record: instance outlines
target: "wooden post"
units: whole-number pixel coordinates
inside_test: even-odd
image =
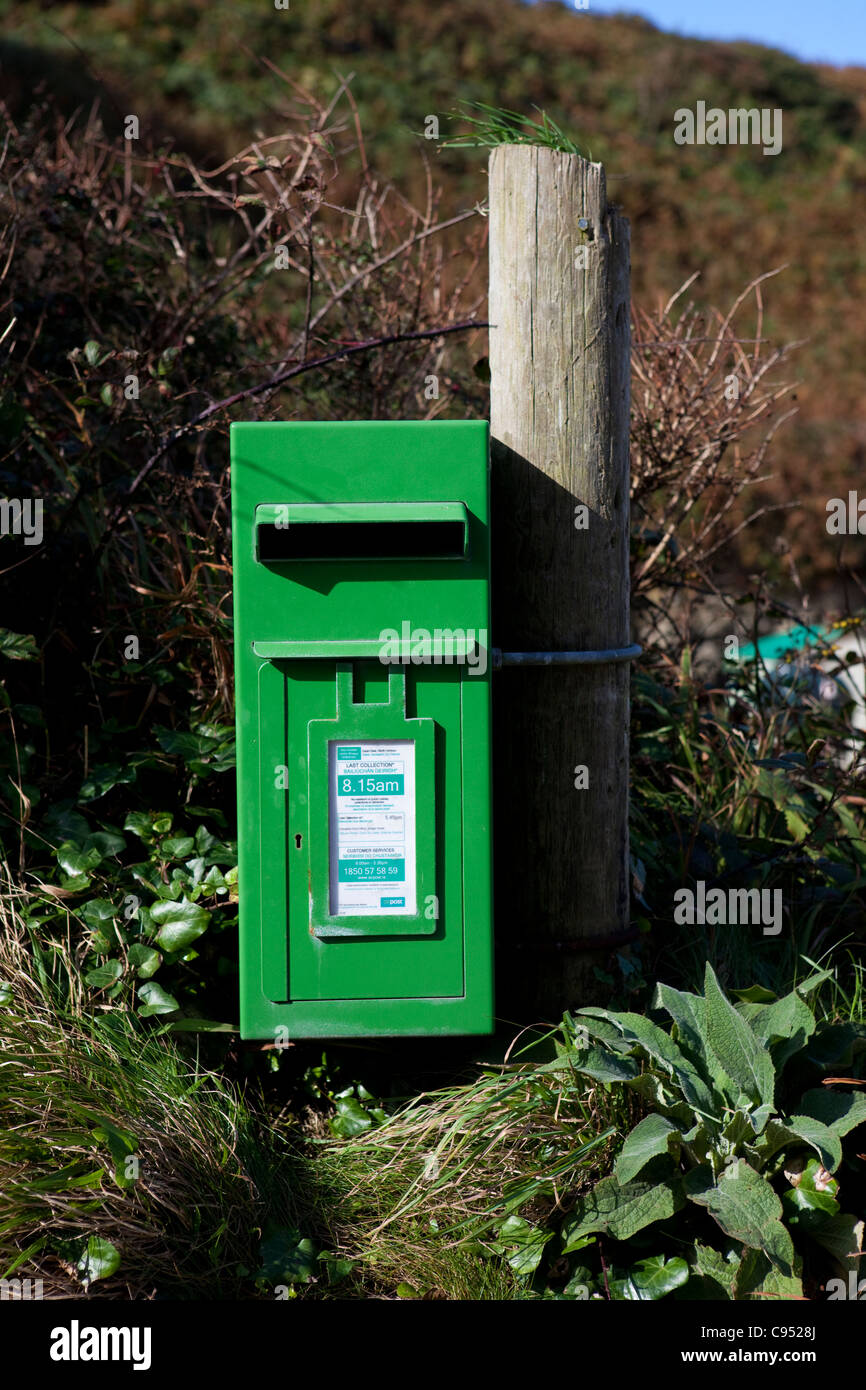
[[[607,205],[604,168],[579,156],[536,146],[504,145],[494,148],[489,161],[490,325],[493,554],[493,642],[506,652],[625,648],[629,643],[629,364],[630,306],[628,222]],[[610,947],[629,934],[628,826],[629,665],[608,665],[504,669],[496,675],[494,741],[495,895],[500,974],[500,1015],[557,1019],[566,1007],[589,1002],[598,989],[591,968]]]

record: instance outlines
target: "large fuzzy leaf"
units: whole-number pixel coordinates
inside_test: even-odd
[[[769,1046],[777,1069],[781,1070],[787,1060],[798,1052],[815,1031],[816,1021],[813,1012],[796,990],[768,1005],[741,1005],[738,1011],[747,1021],[756,1038]]]
[[[572,1018],[571,1022],[574,1031],[578,1036],[573,1046],[580,1046],[579,1033],[589,1034],[612,1050],[621,1053],[627,1052],[632,1044],[624,1038],[620,1029],[601,1018],[594,1018],[590,1028],[587,1018]],[[588,1010],[583,1011],[589,1015]]]
[[[724,1106],[735,1105],[739,1092],[710,1052],[707,1034],[706,1019],[707,1010],[706,1001],[702,996],[684,992],[661,983],[655,988],[654,1007],[664,1008],[672,1018],[677,1030],[677,1043],[711,1091],[716,1095],[721,1103],[717,1108],[720,1118]]]
[[[866,1122],[866,1096],[851,1093],[833,1092],[822,1088],[808,1091],[802,1097],[799,1103],[800,1113],[823,1123],[837,1135],[843,1137],[858,1125]]]
[[[764,1163],[779,1150],[805,1143],[815,1150],[825,1168],[832,1173],[842,1162],[842,1152],[840,1139],[829,1127],[807,1115],[794,1115],[781,1120],[773,1120],[768,1124],[760,1141],[756,1147]]]
[[[573,1218],[563,1229],[564,1243],[563,1254],[579,1248],[583,1237],[597,1232],[609,1235],[616,1240],[627,1240],[643,1228],[673,1215],[683,1207],[685,1200],[678,1175],[673,1172],[663,1181],[639,1180],[622,1185],[612,1176],[601,1180],[591,1192],[577,1202]]]
[[[690,1263],[693,1273],[703,1284],[694,1290],[703,1298],[734,1299],[734,1285],[740,1262],[740,1256],[732,1251],[726,1255],[712,1248],[696,1242],[693,1253],[690,1257]]]
[[[802,999],[798,991],[794,990],[787,995],[771,1003],[752,1005],[749,1010],[749,1023],[755,1035],[764,1041],[772,1041],[791,1037],[799,1031],[809,1038],[815,1030],[816,1019],[808,1004]]]
[[[743,1160],[737,1160],[726,1169],[716,1184],[710,1169],[702,1166],[691,1171],[684,1180],[687,1198],[706,1209],[724,1232],[750,1248],[763,1250],[775,1267],[788,1276],[793,1273],[794,1251],[790,1236],[782,1223],[782,1204],[770,1184]]]
[[[705,1067],[708,1050],[706,1026],[706,1000],[701,996],[677,990],[660,982],[656,987],[653,1003],[653,1008],[664,1008],[677,1026],[679,1034],[679,1045],[693,1063],[700,1068]]]
[[[852,1269],[858,1270],[863,1257],[864,1235],[864,1219],[842,1212],[833,1216],[825,1223],[810,1232],[813,1238],[832,1255],[836,1264],[845,1274]]]
[[[756,1106],[773,1104],[775,1078],[772,1060],[765,1046],[760,1043],[749,1026],[723,994],[711,966],[707,963],[705,974],[705,996],[707,1003],[707,1034],[710,1048],[727,1074]]]
[[[627,1012],[617,1013],[597,1008],[588,1008],[581,1011],[578,1017],[592,1033],[597,1019],[616,1026],[624,1039],[632,1045],[639,1045],[676,1080],[687,1101],[703,1114],[713,1116],[719,1106],[713,1093],[683,1052],[663,1029],[642,1015]]]
[[[638,1064],[634,1059],[616,1055],[600,1047],[590,1045],[586,1048],[566,1055],[553,1062],[544,1064],[538,1070],[543,1072],[554,1071],[562,1072],[575,1071],[603,1082],[622,1082],[634,1079],[640,1074]]]
[[[736,1273],[734,1285],[734,1296],[735,1300],[763,1302],[784,1299],[801,1299],[803,1295],[799,1257],[795,1257],[790,1274],[786,1274],[772,1264],[768,1256],[762,1251],[749,1249],[745,1253]]]
[[[628,1136],[616,1162],[615,1175],[620,1184],[626,1184],[640,1172],[652,1159],[675,1149],[673,1156],[678,1158],[678,1150],[681,1133],[677,1127],[661,1115],[653,1114],[642,1120]]]
[[[843,1023],[820,1023],[804,1049],[804,1060],[822,1068],[832,1067],[837,1075],[839,1069],[851,1064],[855,1044],[864,1034],[861,1026],[848,1022]]]
[[[831,1173],[842,1164],[842,1150],[840,1138],[831,1128],[810,1116],[801,1114],[788,1116],[783,1122],[796,1136],[815,1149],[825,1168]]]
[[[629,1088],[637,1093],[645,1102],[647,1108],[659,1113],[677,1122],[677,1127],[684,1132],[695,1125],[695,1113],[692,1106],[682,1099],[681,1091],[675,1091],[667,1076],[647,1070],[628,1083]],[[713,1130],[715,1125],[708,1123],[708,1127]]]

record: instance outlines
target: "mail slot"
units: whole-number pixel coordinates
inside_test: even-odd
[[[237,423],[231,429],[232,527],[238,756],[241,1030],[245,1038],[487,1033],[492,1027],[488,430],[486,422]]]
[[[257,556],[263,563],[310,559],[336,560],[367,559],[458,558],[465,555],[468,542],[468,522],[465,505],[445,502],[421,506],[403,503],[259,506],[256,512]]]

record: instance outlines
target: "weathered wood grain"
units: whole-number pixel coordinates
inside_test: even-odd
[[[603,167],[576,156],[538,147],[503,145],[493,151],[489,161],[491,414],[493,531],[493,640],[503,650],[604,649],[630,643],[628,572],[629,468],[629,223],[608,206]],[[495,683],[495,763],[496,915],[507,1008],[557,1017],[565,1007],[588,1000],[590,968],[600,957],[573,947],[590,937],[621,933],[629,923],[628,827],[629,669],[613,667],[503,670]],[[589,789],[575,789],[575,768],[588,767]],[[577,505],[589,508],[588,530],[575,528]]]

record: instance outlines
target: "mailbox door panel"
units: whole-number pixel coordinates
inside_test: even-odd
[[[323,939],[310,930],[309,860],[305,850],[297,848],[297,836],[306,837],[307,797],[306,732],[310,719],[334,718],[333,676],[328,684],[310,678],[309,668],[320,663],[286,663],[286,708],[290,774],[289,779],[288,873],[289,893],[288,930],[288,993],[291,1000],[438,997],[458,997],[464,994],[464,965],[461,767],[460,742],[461,682],[458,670],[441,668],[432,680],[428,667],[422,687],[415,687],[409,667],[407,703],[420,696],[424,705],[416,714],[434,721],[436,741],[437,904],[430,905],[438,912],[433,932],[418,938],[398,935]],[[377,698],[372,681],[366,690],[368,700]]]

